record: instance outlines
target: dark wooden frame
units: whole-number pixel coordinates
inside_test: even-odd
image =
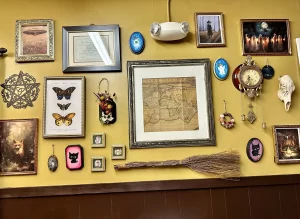
[[[16,119],[4,120],[0,120],[0,122],[28,122],[28,121],[32,122],[35,126],[36,127],[35,129],[34,148],[34,171],[13,172],[0,172],[0,176],[23,175],[37,175],[38,161],[38,119],[36,118],[32,118],[30,119]]]
[[[210,68],[210,59],[187,59],[185,60],[154,60],[132,61],[127,61],[128,85],[128,89],[129,93],[128,97],[129,107],[129,138],[130,148],[159,148],[163,147],[194,146],[212,146],[216,145],[216,137],[214,119],[214,112],[212,94],[212,90]],[[175,140],[153,141],[142,141],[138,142],[136,139],[135,116],[135,95],[134,72],[134,68],[137,67],[147,68],[148,67],[155,67],[182,66],[189,66],[192,65],[203,65],[205,70],[205,78],[207,105],[209,138],[205,139],[181,140]]]
[[[273,133],[274,151],[274,159],[275,163],[280,164],[295,164],[300,163],[300,159],[287,159],[285,160],[279,159],[278,147],[277,134],[276,130],[279,129],[296,129],[300,130],[300,125],[274,125],[273,128]],[[298,132],[298,137],[299,141],[300,141],[300,136]],[[300,144],[300,142],[299,142],[297,143]]]
[[[115,24],[111,24],[113,25],[101,25],[79,26],[63,26],[62,29],[63,44],[62,47],[63,52],[62,55],[63,63],[62,67],[63,73],[68,73],[95,72],[121,72],[122,70],[121,56],[120,35],[120,30],[119,25]],[[68,55],[69,47],[69,36],[68,36],[70,32],[100,32],[102,31],[110,31],[114,32],[114,43],[115,65],[107,66],[69,66],[69,53]]]
[[[290,26],[288,19],[241,19],[240,23],[241,27],[241,32],[242,46],[243,56],[251,55],[252,56],[267,56],[265,55],[272,56],[281,56],[292,55],[291,48]],[[288,48],[288,52],[270,52],[262,53],[252,52],[254,53],[245,52],[245,40],[244,35],[245,37],[244,30],[244,23],[247,22],[263,22],[261,21],[272,22],[285,22],[286,24],[287,32]]]
[[[225,31],[224,22],[224,16],[222,12],[201,12],[197,12],[194,14],[195,26],[195,30],[196,44],[197,48],[208,47],[225,47],[226,45]],[[199,25],[197,20],[197,16],[201,16],[201,15],[205,16],[206,15],[211,15],[220,16],[220,23],[221,37],[223,41],[223,43],[210,43],[212,44],[205,43],[201,43],[199,39],[200,38],[198,28]]]

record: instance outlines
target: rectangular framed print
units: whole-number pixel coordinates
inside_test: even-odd
[[[38,157],[38,119],[14,119],[12,120],[0,120],[0,175],[37,175]]]
[[[119,25],[114,24],[112,25],[101,25],[79,26],[65,26],[62,28],[63,36],[63,72],[66,73],[99,72],[116,72],[121,71],[121,63],[120,40],[120,36]]]
[[[80,145],[70,145],[66,147],[65,152],[66,165],[67,169],[72,170],[79,170],[83,168],[84,166],[84,160],[83,147]]]
[[[197,46],[198,48],[203,47],[221,47],[226,46],[225,38],[224,25],[223,18],[223,14],[219,12],[211,13],[206,13],[196,12],[195,14],[196,40]]]
[[[129,114],[130,120],[129,124],[130,136],[130,148],[141,148],[164,147],[214,145],[216,144],[211,84],[210,63],[209,59],[190,59],[188,60],[162,60],[140,61],[129,61],[127,65],[128,69],[129,103]]]
[[[60,138],[85,137],[85,76],[71,77],[67,77],[59,76],[57,77],[44,77],[44,85],[43,128],[43,138]]]
[[[91,171],[94,172],[104,172],[106,169],[106,162],[105,157],[100,156],[98,157],[92,157],[91,160]]]
[[[30,20],[16,20],[16,29],[15,62],[27,62],[50,61],[54,61],[54,24],[53,20],[49,19],[34,19]]]
[[[289,20],[287,19],[241,19],[241,28],[243,55],[264,55],[264,56],[268,55],[270,56],[275,55],[280,56],[287,55],[291,55],[290,29]]]
[[[300,163],[300,141],[299,143],[300,137],[299,138],[300,129],[300,125],[277,125],[273,126],[273,134],[275,153],[275,163],[281,164],[292,163]]]

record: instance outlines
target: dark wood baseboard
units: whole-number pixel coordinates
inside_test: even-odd
[[[25,187],[15,188],[6,188],[0,189],[0,198],[34,197],[49,196],[74,195],[87,194],[115,193],[147,191],[158,191],[198,189],[220,188],[241,187],[261,186],[268,185],[300,184],[300,174],[296,174],[294,175],[280,175],[264,176],[242,177],[238,181],[218,179],[201,179],[179,180],[153,181],[135,182],[113,183],[91,184],[72,185],[54,186]]]

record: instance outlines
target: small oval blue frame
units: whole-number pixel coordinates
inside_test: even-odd
[[[143,35],[139,32],[133,32],[130,37],[129,42],[130,47],[131,51],[135,54],[139,54],[143,52],[145,45],[145,41]]]
[[[216,60],[214,64],[214,74],[216,78],[220,80],[224,80],[228,77],[229,73],[229,68],[228,64],[226,60],[222,58],[220,58]]]

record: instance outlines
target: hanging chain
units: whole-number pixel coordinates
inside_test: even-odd
[[[226,105],[226,101],[224,100],[223,99],[224,105],[224,109],[226,114],[227,112]]]

